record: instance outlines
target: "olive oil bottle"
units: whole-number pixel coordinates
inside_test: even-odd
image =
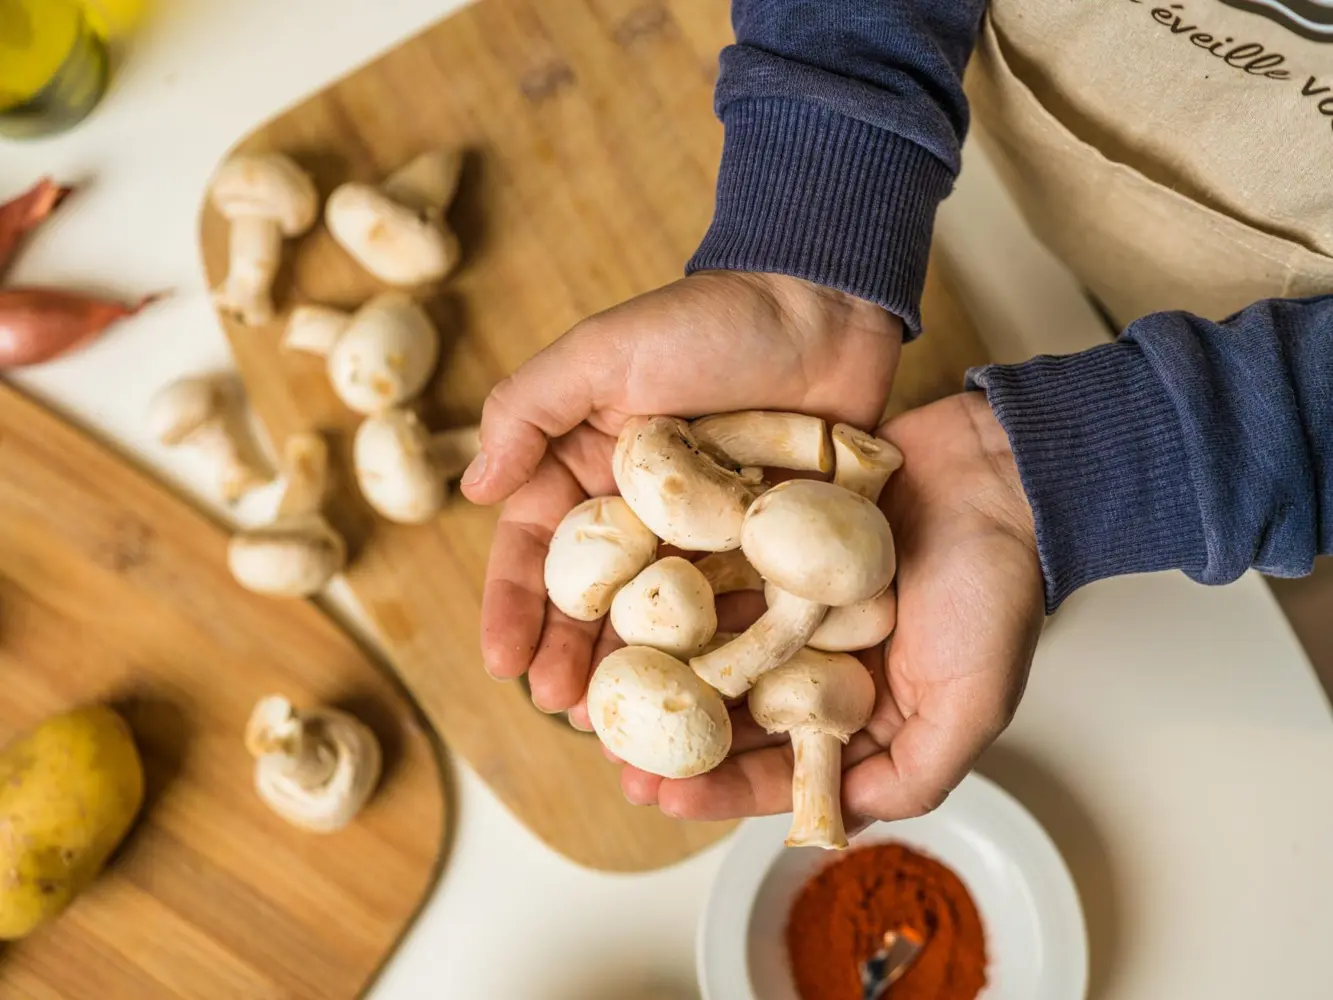
[[[61,131],[83,119],[101,98],[107,86],[108,60],[104,40],[94,31],[85,6],[78,0],[0,0],[0,137],[29,138]]]

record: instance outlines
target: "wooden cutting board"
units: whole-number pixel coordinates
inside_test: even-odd
[[[465,246],[465,264],[429,305],[443,333],[445,356],[425,409],[438,428],[477,421],[485,395],[496,382],[584,316],[675,278],[708,224],[722,132],[711,111],[718,51],[731,38],[726,3],[614,0],[483,0],[275,119],[239,144],[243,151],[286,151],[311,170],[323,195],[347,179],[376,180],[424,149],[447,144],[469,151],[461,188],[449,218]],[[496,512],[458,503],[430,526],[414,528],[377,523],[351,488],[339,498],[335,514],[360,551],[347,577],[397,669],[440,732],[523,822],[547,844],[578,863],[607,870],[645,870],[671,863],[718,839],[730,825],[680,823],[623,801],[615,769],[603,759],[593,739],[535,711],[520,684],[495,684],[482,670],[477,640],[481,585]],[[319,361],[278,351],[281,320],[265,329],[248,329],[223,321],[258,414],[275,437],[306,428],[326,429],[346,446],[357,421],[332,396]],[[928,309],[935,331],[923,349],[912,348],[899,381],[898,406],[958,390],[964,367],[983,359],[978,341],[935,276]],[[278,291],[281,305],[312,301],[353,308],[379,289],[319,229],[293,247]],[[226,223],[205,207],[201,239],[210,284],[226,271]]]
[[[436,881],[446,833],[446,809],[437,744],[404,691],[338,629],[306,602],[275,602],[241,591],[225,570],[226,535],[185,503],[15,391],[0,385],[0,700],[0,740],[5,742],[48,716],[88,701],[110,701],[126,715],[144,759],[148,788],[144,815],[106,872],[58,921],[0,952],[0,997],[48,1000],[352,1000],[366,989]],[[241,740],[253,702],[267,693],[284,693],[300,705],[332,704],[352,710],[378,733],[388,766],[376,797],[349,829],[324,837],[299,832],[270,813],[252,792],[252,765]]]

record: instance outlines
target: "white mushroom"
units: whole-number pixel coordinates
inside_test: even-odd
[[[252,459],[249,449],[241,439],[237,425],[240,419],[231,396],[217,379],[199,376],[181,378],[161,388],[150,401],[147,418],[150,431],[159,442],[170,447],[185,446],[193,449],[213,470],[221,497],[229,503],[234,502],[246,493],[271,481],[273,477]]]
[[[892,632],[896,624],[896,591],[890,586],[867,600],[831,609],[815,632],[808,638],[807,645],[815,649],[827,651],[852,651],[871,648],[883,642]],[[876,502],[889,477],[904,463],[902,453],[890,443],[845,424],[836,424],[831,433],[836,456],[834,483]],[[776,586],[767,582],[764,586],[766,598],[770,604],[775,600]]]
[[[397,523],[418,524],[428,521],[443,509],[448,498],[447,483],[461,475],[480,449],[479,430],[475,425],[431,434],[413,412],[400,409],[389,409],[365,419],[356,432],[353,444],[353,463],[357,481],[366,500],[382,516]]]
[[[890,584],[896,568],[892,531],[884,515],[874,503],[835,484],[808,480],[792,480],[776,486],[758,499],[747,515],[743,530],[743,552],[763,578],[791,594],[836,608],[873,597]]]
[[[299,711],[283,696],[269,695],[260,700],[252,712],[245,733],[246,748],[255,759],[254,785],[258,794],[271,809],[289,823],[311,832],[330,833],[345,827],[371,797],[381,772],[381,750],[370,730],[351,715],[329,708]]]
[[[324,440],[315,434],[296,434],[288,438],[284,451],[285,490],[273,524],[237,533],[228,545],[228,566],[234,578],[249,591],[277,597],[305,597],[319,591],[346,563],[346,544],[319,512],[328,486],[328,451]]]
[[[611,605],[610,622],[622,641],[631,646],[649,646],[678,658],[686,658],[700,653],[716,632],[717,620],[713,591],[704,575],[692,564],[681,557],[669,556],[649,565],[615,595]]]
[[[786,845],[843,848],[847,846],[841,808],[841,746],[868,722],[875,702],[875,683],[857,658],[844,653],[826,653],[805,649],[758,680],[749,695],[749,709],[754,720],[770,733],[790,733],[794,752],[793,815]]]
[[[842,607],[830,608],[824,619],[806,643],[813,649],[832,652],[852,652],[871,648],[885,641],[895,628],[897,609],[895,588],[891,585],[872,598]],[[766,599],[771,602],[777,599],[779,589],[768,583],[765,587]]]
[[[327,358],[351,322],[352,314],[330,307],[308,304],[292,308],[281,342],[283,349],[301,351]]]
[[[224,313],[250,326],[266,324],[275,316],[271,290],[280,262],[282,240],[306,233],[318,216],[318,196],[311,178],[289,158],[279,153],[234,156],[221,166],[211,182],[210,194],[216,210],[230,222],[228,275],[213,293],[215,305]]]
[[[701,450],[685,422],[673,417],[632,417],[621,431],[613,457],[613,473],[620,493],[639,518],[663,540],[679,548],[692,551],[725,551],[740,546],[742,524],[746,511],[760,491],[753,478],[723,464]]]
[[[421,393],[434,370],[439,358],[439,336],[429,317],[417,302],[403,293],[391,292],[374,297],[350,317],[326,307],[301,307],[294,311],[283,342],[286,347],[326,356],[329,379],[341,402],[360,414],[371,414],[409,402]]]
[[[745,519],[742,532],[744,554],[761,576],[778,588],[766,612],[736,640],[712,652],[691,659],[691,665],[701,678],[729,697],[743,693],[762,675],[780,664],[808,642],[831,608],[870,599],[889,585],[895,568],[892,534],[882,512],[872,502],[837,485],[810,480],[792,480],[770,490],[755,501]]]
[[[335,190],[328,200],[325,213],[328,229],[337,242],[370,273],[390,285],[406,287],[439,280],[455,268],[462,254],[457,238],[444,222],[444,211],[454,197],[462,167],[462,154],[454,150],[438,150],[422,154],[393,175],[378,188],[360,183],[346,183]]]
[[[773,467],[801,471],[816,472],[826,477],[834,469],[834,456],[826,424],[821,418],[801,414],[752,410],[710,415],[690,422],[690,430],[701,447],[716,457],[739,466]]]
[[[730,750],[732,732],[729,714],[718,693],[706,685],[684,664],[665,653],[648,647],[628,646],[607,655],[598,666],[588,687],[587,706],[592,725],[602,743],[621,759],[642,770],[665,777],[684,778],[705,772],[719,765]]]
[[[764,589],[764,582],[739,548],[722,552],[710,553],[693,564],[704,576],[716,596],[740,591]]]
[[[832,438],[835,455],[834,482],[877,503],[882,489],[893,472],[902,466],[904,460],[901,451],[889,442],[846,424],[838,424],[833,427]]]
[[[545,583],[550,599],[561,612],[576,620],[591,621],[606,615],[617,592],[652,562],[656,554],[657,539],[620,496],[603,496],[584,501],[568,513],[553,533],[545,563]]]

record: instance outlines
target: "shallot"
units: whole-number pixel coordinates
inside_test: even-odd
[[[0,205],[0,273],[2,273],[24,235],[37,227],[64,199],[72,189],[55,184],[50,178],[44,178],[22,195]]]
[[[0,290],[0,369],[37,364],[79,348],[96,338],[109,326],[136,314],[161,296],[151,294],[133,305],[93,298],[59,290],[42,288]]]

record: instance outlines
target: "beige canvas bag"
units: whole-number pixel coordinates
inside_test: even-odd
[[[1333,0],[993,0],[967,82],[979,135],[1033,228],[1121,325],[1152,311],[1182,308],[1217,320],[1262,298],[1333,293]]]

